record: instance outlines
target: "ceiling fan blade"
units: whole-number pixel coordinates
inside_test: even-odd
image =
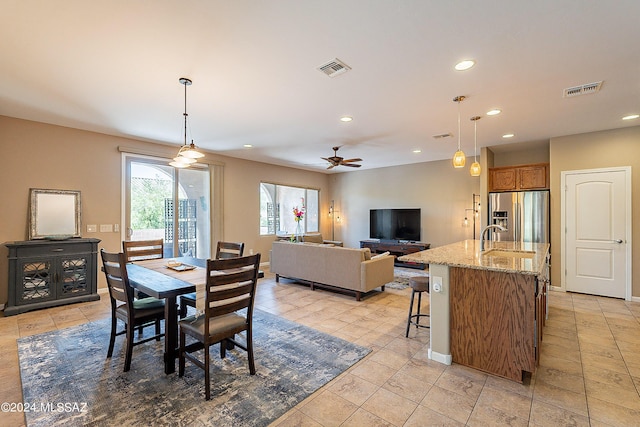
[[[334,168],[334,166],[336,165],[332,164],[328,166],[327,169],[328,170]]]
[[[362,161],[362,159],[360,158],[354,158],[350,159],[346,159],[342,161],[343,163],[358,162]]]
[[[350,163],[343,163],[343,166],[352,167],[358,168],[362,166],[360,164]]]

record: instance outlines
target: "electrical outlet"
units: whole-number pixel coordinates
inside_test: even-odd
[[[113,232],[113,225],[111,224],[100,224],[100,232]]]
[[[443,283],[442,277],[437,276],[433,276],[432,279],[433,280],[432,287],[434,292],[440,292],[442,291]]]
[[[91,225],[87,225],[87,233],[93,233],[97,232],[97,225],[93,224],[89,224]]]
[[[120,230],[119,224],[114,224],[113,231],[115,232],[119,232]]]

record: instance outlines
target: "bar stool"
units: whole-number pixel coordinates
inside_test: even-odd
[[[424,328],[430,328],[430,320],[428,325],[419,323],[421,317],[430,317],[430,314],[421,314],[421,296],[423,292],[429,293],[429,275],[425,276],[417,276],[409,279],[409,284],[412,289],[411,299],[406,332],[406,338],[408,336],[411,325],[415,325],[416,329],[421,327]],[[414,297],[417,292],[418,296],[417,313],[413,314]]]

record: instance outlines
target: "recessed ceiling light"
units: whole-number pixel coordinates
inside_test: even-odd
[[[251,144],[244,144],[243,147],[246,148],[253,148],[253,145]]]
[[[422,152],[422,150],[420,149],[414,149],[412,152],[417,154]]]
[[[344,116],[340,118],[340,121],[345,122],[350,122],[354,119],[350,116]]]
[[[493,109],[485,113],[489,116],[492,116],[497,115],[501,113],[501,110],[499,109]]]
[[[639,114],[633,114],[622,117],[622,120],[631,120],[639,118],[640,116]]]
[[[501,137],[506,138],[511,138],[515,136],[513,133],[508,133],[506,134],[505,134]]]
[[[473,60],[463,60],[455,65],[455,69],[459,71],[462,71],[467,70],[471,68],[475,65],[475,61]]]

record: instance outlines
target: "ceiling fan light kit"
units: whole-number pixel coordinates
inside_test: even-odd
[[[183,114],[184,118],[184,142],[179,150],[177,155],[169,165],[178,168],[185,168],[196,162],[196,159],[204,157],[204,154],[198,151],[192,139],[191,144],[187,144],[187,116],[188,118],[187,109],[187,86],[193,84],[191,80],[183,77],[179,79],[179,82],[184,85],[185,91],[185,109]]]

